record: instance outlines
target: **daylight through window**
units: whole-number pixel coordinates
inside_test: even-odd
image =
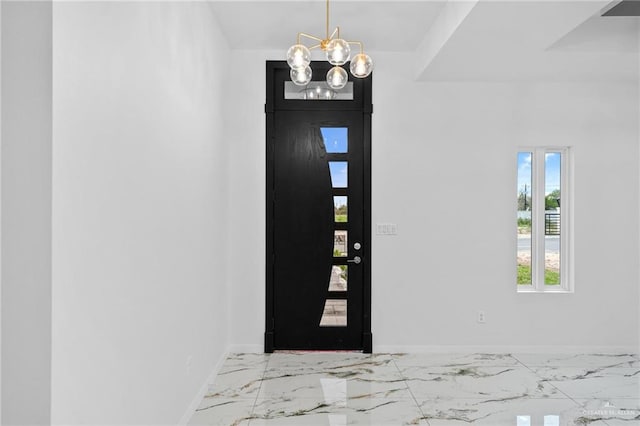
[[[570,244],[571,214],[569,175],[569,148],[536,148],[520,150],[517,157],[517,278],[518,292],[565,292],[573,290],[571,283]]]

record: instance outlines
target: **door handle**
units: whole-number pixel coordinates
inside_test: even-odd
[[[354,259],[350,260],[347,260],[348,263],[351,263],[360,264],[362,260],[360,256],[355,256]]]

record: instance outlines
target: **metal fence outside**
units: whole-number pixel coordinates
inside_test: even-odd
[[[545,213],[545,235],[560,235],[560,213]]]

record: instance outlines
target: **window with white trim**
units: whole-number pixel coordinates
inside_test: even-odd
[[[568,147],[557,148],[553,147],[520,148],[517,158],[517,286],[518,292],[573,292],[571,266],[571,220],[570,151]]]

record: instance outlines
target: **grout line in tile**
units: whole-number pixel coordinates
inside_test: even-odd
[[[253,404],[251,410],[251,415],[253,415],[256,407],[257,401],[260,396],[260,395],[265,378],[268,366],[271,359],[271,356],[269,356],[266,363],[265,363],[264,367],[260,381],[260,384],[256,393]]]
[[[399,374],[402,378],[405,385],[415,404],[417,409],[421,416],[421,420],[425,422],[426,422],[427,426],[431,425],[430,424],[426,418],[420,406],[417,401],[417,400],[410,387],[405,376],[400,369],[396,362],[395,358],[391,355],[391,361],[394,365]]]
[[[260,384],[256,393],[256,395],[253,401],[247,422],[247,426],[250,426],[253,420],[255,420],[254,414],[258,399],[259,399],[262,387],[266,374],[267,368],[271,359],[271,355],[269,354],[266,362],[264,366],[260,380]]]
[[[547,384],[555,389],[564,396],[580,406],[580,405],[576,400],[556,386],[547,381],[545,378],[540,375],[531,367],[523,362],[514,355],[510,354],[517,362],[526,368],[531,372],[537,377],[540,379],[544,380]],[[566,399],[564,398],[559,398],[562,399]],[[552,398],[555,399],[557,398]]]
[[[512,355],[510,356],[512,356],[521,364],[530,371],[537,377],[542,380],[550,386],[557,390],[557,391],[563,395],[568,399],[569,399],[579,406],[581,405],[572,397],[563,391],[559,388],[548,381],[534,370],[533,368],[519,360],[516,356]],[[566,398],[562,398],[560,399],[564,399]]]
[[[519,359],[516,355],[512,354],[509,354],[516,362],[522,366],[531,370],[531,368]]]

